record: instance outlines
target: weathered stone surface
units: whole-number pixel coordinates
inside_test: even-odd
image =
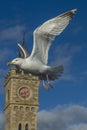
[[[39,104],[38,101],[39,84],[39,82],[38,77],[33,76],[30,74],[25,74],[17,73],[15,68],[11,70],[10,70],[6,77],[5,82],[6,97],[5,98],[5,115],[6,119],[5,130],[18,130],[18,127],[21,122],[22,130],[26,130],[25,129],[26,124],[28,124],[29,130],[36,130],[37,128],[37,113]],[[25,95],[27,94],[26,89],[21,92],[22,96],[21,97],[20,92],[19,94],[20,88],[28,88],[29,92],[29,96]]]

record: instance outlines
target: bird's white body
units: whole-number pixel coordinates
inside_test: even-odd
[[[39,61],[35,60],[34,61],[30,58],[28,58],[24,59],[24,60],[20,67],[21,69],[29,72],[34,74],[35,72],[35,74],[42,73],[45,71],[47,71],[45,70],[51,67],[46,65],[45,65],[38,60]]]

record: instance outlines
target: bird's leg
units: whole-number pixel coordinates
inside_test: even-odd
[[[24,75],[24,71],[22,70],[21,69],[21,74]]]
[[[46,76],[48,84],[49,89],[51,87],[52,87],[51,81],[49,80],[48,73]]]
[[[47,84],[46,84],[44,80],[42,82],[43,86],[47,91],[49,87]]]

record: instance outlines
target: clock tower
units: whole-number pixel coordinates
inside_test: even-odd
[[[5,126],[5,130],[37,130],[37,118],[38,104],[39,106],[38,99],[39,85],[39,81],[38,77],[33,76],[30,74],[17,73],[16,68],[14,68],[10,70],[6,77],[5,82],[5,96],[6,94],[5,101],[5,115],[6,121]]]

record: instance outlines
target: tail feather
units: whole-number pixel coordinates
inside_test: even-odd
[[[59,77],[63,74],[64,68],[61,64],[60,66],[52,67],[48,69],[45,73],[45,74],[42,74],[39,78],[42,80],[47,80],[47,79],[46,75],[48,75],[49,80],[52,80],[59,79]]]
[[[60,79],[58,78],[63,74],[64,68],[62,65],[60,66],[52,67],[50,71],[49,69],[49,74],[48,75],[50,80]]]

